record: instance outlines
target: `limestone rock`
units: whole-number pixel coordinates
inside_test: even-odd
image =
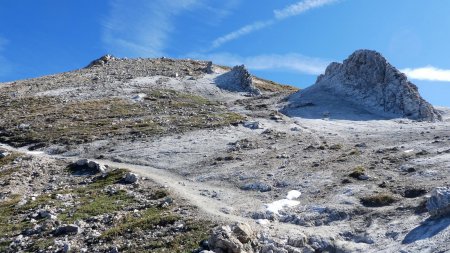
[[[216,82],[220,88],[231,91],[238,92],[248,92],[250,95],[255,96],[261,95],[261,91],[254,86],[252,76],[247,70],[244,65],[239,65],[241,66],[236,66],[232,68],[232,70],[222,75],[217,78]]]
[[[87,67],[88,68],[99,66],[103,66],[104,65],[111,61],[115,61],[116,59],[115,57],[109,54],[107,54],[91,62]]]
[[[97,162],[86,159],[80,159],[73,163],[69,166],[71,170],[75,173],[80,174],[93,174],[100,173],[105,174],[106,170],[105,166]]]
[[[430,215],[433,217],[450,214],[450,187],[437,187],[431,192],[431,196],[427,201],[426,206],[428,210]]]
[[[130,172],[129,172],[124,175],[123,182],[127,184],[133,184],[138,182],[138,175]]]
[[[441,120],[442,118],[439,112],[431,105],[420,96],[417,86],[410,82],[405,75],[390,64],[387,61],[380,53],[369,50],[358,50],[351,55],[342,63],[331,63],[327,68],[324,74],[320,75],[314,85],[293,95],[296,99],[290,106],[295,106],[300,107],[305,104],[312,103],[313,107],[320,94],[328,94],[327,100],[340,99],[348,103],[352,106],[366,111],[372,114],[389,118],[394,118],[403,117],[415,120],[432,121]],[[332,105],[338,108],[341,103],[336,103]]]
[[[244,223],[236,223],[233,228],[233,232],[239,241],[243,243],[247,243],[252,240],[252,239],[254,235],[252,229],[248,224]]]
[[[231,226],[222,226],[214,230],[211,236],[208,241],[209,243],[210,250],[217,253],[250,253],[257,252],[255,249],[257,245],[257,241],[255,235],[253,231],[249,225],[244,223],[237,223]]]
[[[78,234],[81,232],[81,228],[75,225],[71,224],[72,225],[64,225],[60,227],[57,228],[54,232],[55,236],[65,235],[70,234]]]
[[[290,235],[287,242],[288,245],[298,248],[303,247],[305,246],[307,242],[307,238],[306,235],[299,233],[295,233],[297,234]]]

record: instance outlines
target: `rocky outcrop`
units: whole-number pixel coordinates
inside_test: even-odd
[[[126,184],[133,184],[138,182],[138,178],[139,178],[137,174],[129,172],[125,174],[123,178],[123,182]]]
[[[437,187],[432,191],[431,196],[427,201],[426,206],[429,212],[429,213],[432,217],[436,217],[450,214],[450,188],[448,187]]]
[[[244,65],[240,65],[232,68],[232,70],[220,76],[215,80],[219,87],[223,89],[235,92],[246,92],[253,96],[261,95],[261,91],[254,86],[252,76],[248,71]]]
[[[237,253],[246,252],[248,253],[257,252],[256,248],[258,243],[254,232],[248,224],[244,223],[237,223],[231,226],[222,226],[215,229],[212,234],[208,241],[210,250],[217,253]]]
[[[331,63],[327,68],[324,74],[320,75],[314,85],[304,90],[300,91],[298,96],[300,101],[308,101],[314,103],[314,101],[309,101],[309,97],[313,97],[319,93],[326,93],[333,97],[339,98],[365,110],[371,113],[382,116],[391,118],[402,117],[418,120],[431,121],[441,120],[441,115],[426,101],[421,97],[416,86],[407,79],[406,75],[402,73],[390,64],[387,61],[380,53],[369,50],[358,50],[351,55],[342,63]]]
[[[91,62],[87,67],[88,68],[99,66],[103,66],[109,62],[114,61],[117,59],[117,58],[109,54],[107,54]]]
[[[93,174],[100,173],[105,174],[106,170],[105,166],[97,162],[86,159],[81,159],[77,161],[68,166],[73,173],[78,174]]]

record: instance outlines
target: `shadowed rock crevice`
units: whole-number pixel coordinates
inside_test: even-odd
[[[417,86],[408,81],[407,77],[390,64],[387,61],[380,53],[369,50],[358,50],[342,63],[333,62],[327,68],[324,74],[320,75],[314,85],[291,96],[289,100],[290,104],[285,108],[285,112],[293,116],[305,116],[304,111],[312,108],[304,109],[298,109],[306,102],[311,102],[323,107],[322,112],[327,112],[331,118],[340,111],[339,104],[342,104],[342,109],[354,108],[356,114],[370,115],[386,118],[408,118],[413,120],[430,121],[442,120],[439,112],[420,96]],[[342,116],[337,118],[346,118]]]

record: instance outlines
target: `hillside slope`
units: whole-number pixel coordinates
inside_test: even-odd
[[[70,247],[75,251],[85,249],[89,252],[196,252],[209,249],[215,252],[406,252],[444,252],[449,250],[450,222],[447,216],[431,217],[425,205],[436,187],[449,187],[450,167],[450,109],[434,108],[423,101],[424,110],[411,113],[394,111],[405,106],[403,98],[417,93],[398,95],[387,112],[372,104],[350,99],[341,93],[317,93],[316,87],[301,91],[252,76],[243,66],[231,68],[216,65],[206,61],[159,59],[121,59],[105,56],[76,71],[0,85],[0,135],[1,149],[10,153],[0,159],[1,209],[6,215],[0,216],[0,223],[15,225],[2,232],[0,248],[8,252],[26,251],[55,252]],[[76,174],[77,160],[87,158],[101,169],[92,174]],[[64,235],[55,232],[64,225],[75,225],[84,230]],[[354,70],[352,80],[361,80],[367,75],[369,63],[362,74]],[[132,182],[133,176],[126,177],[127,170],[136,174],[138,181]],[[333,70],[318,80],[331,80]],[[40,211],[50,210],[51,216],[40,217]],[[59,195],[72,195],[71,200],[63,201]],[[89,163],[81,163],[83,173],[89,168]],[[311,95],[308,102],[301,94]]]

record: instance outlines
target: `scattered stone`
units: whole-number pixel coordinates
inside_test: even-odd
[[[450,214],[450,187],[436,187],[431,193],[431,197],[427,200],[426,207],[429,213],[432,217],[437,217],[445,215]]]
[[[251,182],[253,183],[248,183],[242,186],[241,189],[244,190],[253,190],[263,192],[267,192],[272,190],[272,187],[269,185],[265,183],[261,182]]]
[[[261,129],[263,128],[261,124],[259,123],[261,122],[253,121],[245,121],[244,123],[243,121],[243,126],[247,128],[255,130],[256,129]]]

